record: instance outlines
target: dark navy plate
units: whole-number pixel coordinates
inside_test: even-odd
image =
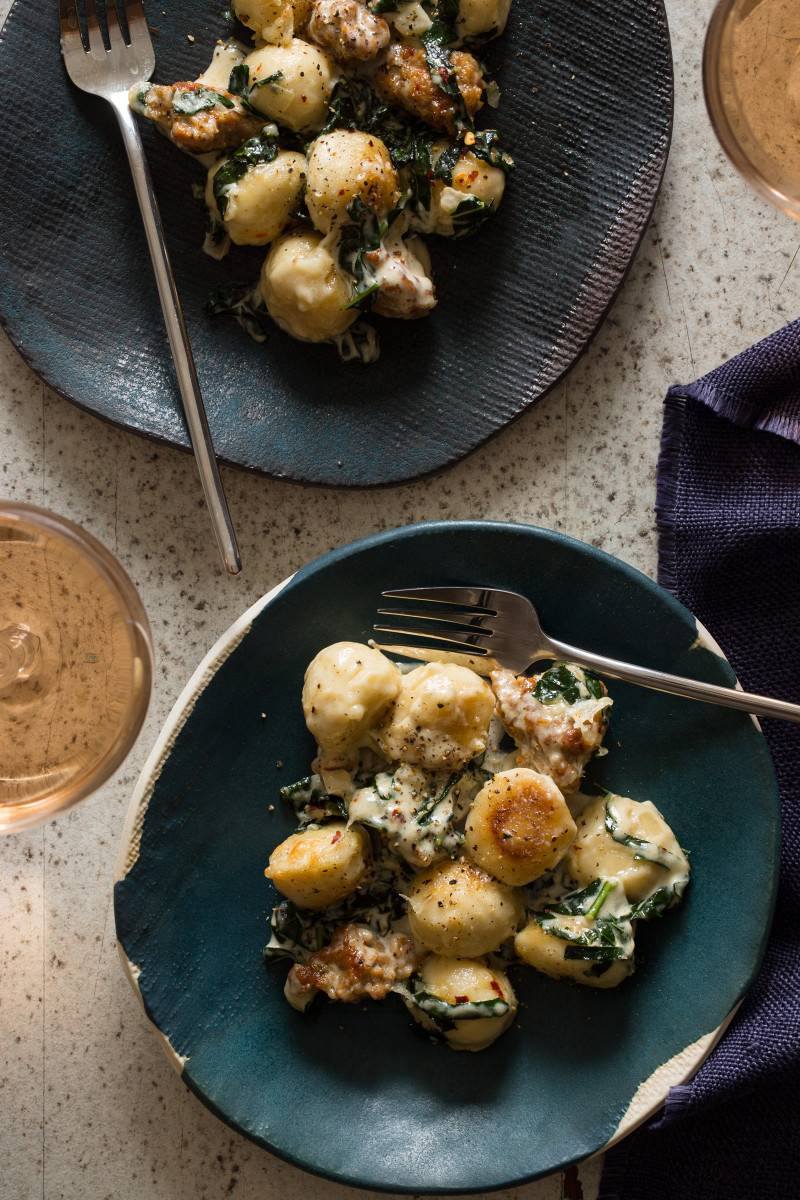
[[[521,965],[511,971],[521,1002],[518,1021],[492,1048],[474,1055],[418,1040],[401,1001],[326,1006],[313,1024],[289,1007],[282,995],[286,966],[264,967],[261,955],[275,893],[262,874],[272,848],[294,829],[277,789],[306,773],[315,748],[303,724],[300,695],[305,666],[321,647],[337,639],[368,639],[382,589],[408,585],[475,584],[519,590],[536,601],[545,629],[557,638],[615,657],[724,684],[734,682],[730,668],[683,607],[642,574],[597,550],[554,533],[520,525],[463,522],[417,525],[366,539],[316,560],[242,618],[210,654],[181,697],[139,782],[122,840],[115,889],[116,930],[126,968],[185,1082],[222,1120],[260,1145],[311,1171],[343,1183],[414,1194],[483,1191],[544,1176],[602,1149],[661,1105],[669,1086],[692,1075],[754,977],[766,940],[777,876],[779,808],[771,762],[762,736],[748,715],[609,681],[614,704],[606,757],[593,761],[589,781],[657,805],[691,854],[694,872],[682,907],[637,930],[638,971],[614,991],[598,991],[553,981]]]
[[[546,393],[584,351],[621,285],[648,221],[665,166],[672,121],[672,71],[669,35],[661,0],[514,0],[508,31],[486,54],[498,68],[502,106],[480,114],[484,125],[496,124],[518,164],[497,217],[472,240],[457,245],[438,238],[431,242],[439,305],[430,318],[412,323],[377,319],[383,356],[372,366],[341,365],[333,347],[301,344],[274,328],[265,345],[257,345],[229,318],[208,318],[202,308],[213,288],[256,281],[264,251],[240,248],[218,264],[201,252],[203,218],[189,190],[206,172],[149,127],[142,129],[216,450],[222,460],[269,475],[312,484],[364,486],[401,483],[439,470],[472,451]],[[5,206],[0,252],[0,321],[29,364],[51,387],[79,406],[131,431],[186,449],[189,444],[141,224],[120,136],[110,107],[71,86],[60,62],[57,6],[17,1],[0,36],[0,61],[5,99],[0,184]],[[152,3],[157,83],[193,78],[209,63],[215,41],[229,32],[216,4],[174,0],[164,10]]]

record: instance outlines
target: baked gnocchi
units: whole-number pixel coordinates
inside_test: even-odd
[[[499,104],[499,85],[488,76],[482,47],[504,31],[511,0],[235,0],[232,13],[254,45],[229,38],[218,43],[212,64],[197,79],[168,85],[141,83],[130,89],[133,110],[156,122],[174,143],[197,158],[208,174],[193,190],[207,217],[204,250],[221,260],[232,245],[259,247],[268,254],[254,265],[250,283],[213,293],[205,311],[232,315],[256,340],[264,341],[271,321],[296,340],[335,343],[343,360],[373,361],[380,354],[377,333],[367,316],[412,321],[428,316],[438,304],[426,237],[458,239],[475,233],[499,208],[513,160],[502,148],[497,130],[477,128],[476,115]]]
[[[272,852],[266,874],[284,898],[273,910],[264,960],[292,959],[285,991],[290,1004],[302,1010],[323,997],[342,1002],[399,995],[416,1022],[433,1037],[459,1050],[482,1050],[513,1024],[519,1007],[507,971],[515,966],[584,987],[605,989],[619,985],[633,972],[636,922],[659,916],[679,902],[689,878],[689,859],[656,806],[606,791],[596,798],[578,791],[590,758],[601,753],[612,701],[600,679],[574,664],[559,663],[528,680],[494,670],[491,684],[461,662],[431,662],[401,667],[369,645],[342,641],[320,649],[306,671],[302,695],[303,717],[318,746],[311,775],[281,790],[300,827]]]
[[[562,794],[551,778],[523,768],[496,773],[484,786],[473,801],[466,823],[465,852],[469,857],[499,880],[517,886],[528,884],[556,866],[572,843],[576,833],[576,826]]]

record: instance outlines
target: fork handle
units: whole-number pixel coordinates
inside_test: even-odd
[[[186,328],[168,255],[161,221],[150,174],[138,129],[125,92],[110,97],[120,128],[132,175],[142,217],[175,367],[184,411],[206,501],[219,549],[227,572],[236,575],[242,567],[238,546],[222,484]]]
[[[578,664],[604,675],[660,691],[737,709],[756,715],[777,718],[800,724],[800,705],[745,692],[734,688],[716,685],[625,663],[581,650],[550,639],[549,647],[557,659]]]

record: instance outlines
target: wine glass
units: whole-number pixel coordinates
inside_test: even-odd
[[[796,0],[720,0],[711,18],[704,47],[703,78],[706,102],[711,122],[721,146],[739,172],[755,190],[787,214],[800,220],[800,6]]]
[[[151,693],[153,669],[152,640],[145,611],[134,587],[121,566],[96,539],[71,522],[37,507],[0,500],[0,834],[15,831],[45,820],[85,798],[109,778],[126,757],[143,724]]]

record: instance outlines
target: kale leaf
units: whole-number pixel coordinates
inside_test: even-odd
[[[497,130],[480,130],[474,132],[474,141],[466,148],[478,158],[483,160],[491,165],[499,168],[508,174],[515,169],[516,165],[511,156],[502,149],[499,143],[499,134]]]
[[[347,208],[349,223],[341,228],[338,252],[339,266],[354,279],[354,294],[347,307],[368,309],[372,307],[379,284],[372,266],[364,256],[378,249],[388,230],[388,220],[380,220],[363,202],[360,196],[356,196]]]
[[[214,108],[218,105],[229,109],[234,107],[233,102],[226,96],[199,85],[184,89],[176,89],[173,94],[172,105],[174,112],[184,115],[191,115]]]
[[[273,161],[278,153],[278,145],[275,134],[265,128],[260,133],[242,143],[225,161],[213,177],[213,192],[220,214],[224,218],[231,188],[243,177],[252,166]]]
[[[534,697],[541,703],[548,704],[562,699],[568,704],[575,704],[586,698],[584,690],[592,697],[599,699],[603,696],[603,687],[598,677],[588,671],[583,671],[583,682],[563,663],[558,663],[540,676],[534,688]]]
[[[221,289],[211,294],[203,310],[210,315],[231,315],[256,343],[266,341],[268,331],[274,328],[269,318],[258,284],[248,284],[243,286]]]

